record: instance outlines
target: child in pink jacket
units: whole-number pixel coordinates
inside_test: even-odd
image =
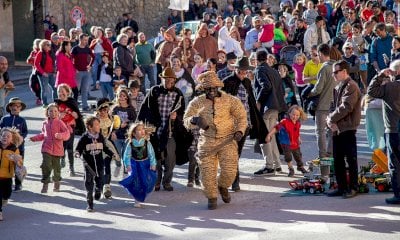
[[[46,111],[46,115],[47,119],[43,122],[42,131],[41,133],[37,135],[30,138],[31,141],[43,141],[42,147],[41,151],[43,156],[43,160],[41,165],[42,171],[42,181],[43,185],[41,193],[47,193],[51,173],[53,170],[53,174],[54,187],[53,191],[58,192],[60,188],[61,172],[60,159],[64,154],[63,142],[69,139],[70,131],[63,121],[59,120],[59,113],[57,105],[54,102],[47,107]]]

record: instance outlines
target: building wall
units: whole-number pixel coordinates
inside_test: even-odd
[[[10,6],[5,9],[4,10],[2,6],[0,6],[0,55],[6,56],[11,64],[14,60],[14,46],[13,35],[14,37],[13,26],[12,7]]]
[[[119,17],[126,12],[132,12],[133,19],[137,21],[139,26],[139,31],[144,31],[148,37],[156,36],[160,26],[167,24],[167,18],[170,12],[168,8],[170,0],[117,0],[109,1],[87,0],[73,0],[69,1],[57,0],[47,0],[48,4],[49,14],[55,16],[57,19],[57,25],[61,28],[66,28],[68,29],[74,26],[70,19],[69,14],[71,10],[74,6],[78,6],[82,8],[85,13],[88,25],[82,28],[89,28],[94,25],[105,27],[110,27],[114,29]],[[227,0],[215,0],[220,8],[224,8]]]

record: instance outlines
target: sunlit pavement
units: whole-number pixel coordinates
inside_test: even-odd
[[[219,198],[217,211],[207,210],[206,199],[199,188],[187,188],[187,165],[176,167],[173,185],[174,192],[159,191],[151,194],[142,208],[133,208],[133,199],[116,183],[122,176],[112,181],[113,199],[95,201],[95,213],[87,213],[83,180],[82,163],[75,159],[78,177],[69,177],[68,166],[62,170],[63,179],[60,193],[53,193],[51,184],[47,195],[40,194],[41,162],[40,143],[33,143],[28,140],[26,144],[26,164],[29,174],[23,185],[23,191],[13,194],[9,203],[3,210],[4,221],[0,223],[0,240],[24,239],[152,239],[306,239],[396,239],[400,238],[400,206],[391,206],[384,203],[385,198],[391,196],[391,193],[378,193],[373,188],[369,194],[361,194],[351,199],[329,198],[322,194],[292,194],[287,181],[295,179],[286,177],[287,173],[263,177],[255,177],[252,173],[264,165],[261,155],[253,153],[253,141],[247,141],[240,163],[241,181],[241,192],[232,193],[232,202],[226,205]],[[27,118],[30,135],[39,133],[44,114],[42,107],[35,106],[33,95],[26,86],[20,86],[8,97],[19,96],[27,103],[28,107],[21,115]],[[302,127],[302,150],[305,162],[316,157],[317,149],[312,120],[308,120]],[[372,153],[367,146],[363,124],[358,133],[359,166],[365,164]],[[288,167],[283,165],[286,172]],[[101,93],[92,93],[97,96]]]

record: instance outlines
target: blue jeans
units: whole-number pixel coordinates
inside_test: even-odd
[[[144,75],[147,75],[149,83],[149,88],[150,88],[155,85],[156,85],[154,67],[149,65],[141,65],[142,70]],[[145,82],[143,82],[143,88],[145,88]],[[146,91],[142,92],[145,93],[145,92]]]
[[[87,108],[88,106],[88,100],[89,88],[91,80],[91,73],[87,71],[79,71],[77,74],[76,79],[77,77],[77,84],[79,89],[81,93],[82,102],[82,106],[83,108]]]
[[[92,84],[95,85],[97,80],[97,76],[98,68],[102,61],[102,57],[101,55],[103,54],[99,53],[94,54],[95,58],[94,57],[93,64],[91,69],[92,79]]]
[[[392,187],[394,194],[395,197],[400,198],[400,142],[399,137],[400,139],[399,133],[386,133],[386,138],[387,154],[388,158],[389,170],[391,178]]]
[[[123,156],[125,150],[126,144],[126,140],[124,139],[115,139],[117,140],[113,141],[116,148],[120,156]]]
[[[41,89],[41,98],[44,105],[48,105],[49,104],[48,97],[53,97],[53,101],[56,97],[57,99],[57,92],[55,88],[55,79],[54,74],[50,73],[48,73],[48,77],[40,76],[39,77],[39,81]]]
[[[103,98],[108,98],[111,102],[114,98],[114,93],[113,86],[111,82],[100,82],[100,87],[102,94]]]

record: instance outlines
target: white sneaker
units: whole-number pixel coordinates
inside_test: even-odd
[[[2,202],[2,207],[5,207],[8,203],[8,199],[3,199]]]
[[[142,208],[142,204],[139,202],[135,202],[134,205],[135,208]]]
[[[3,216],[1,211],[0,214],[0,221],[3,221]]]

